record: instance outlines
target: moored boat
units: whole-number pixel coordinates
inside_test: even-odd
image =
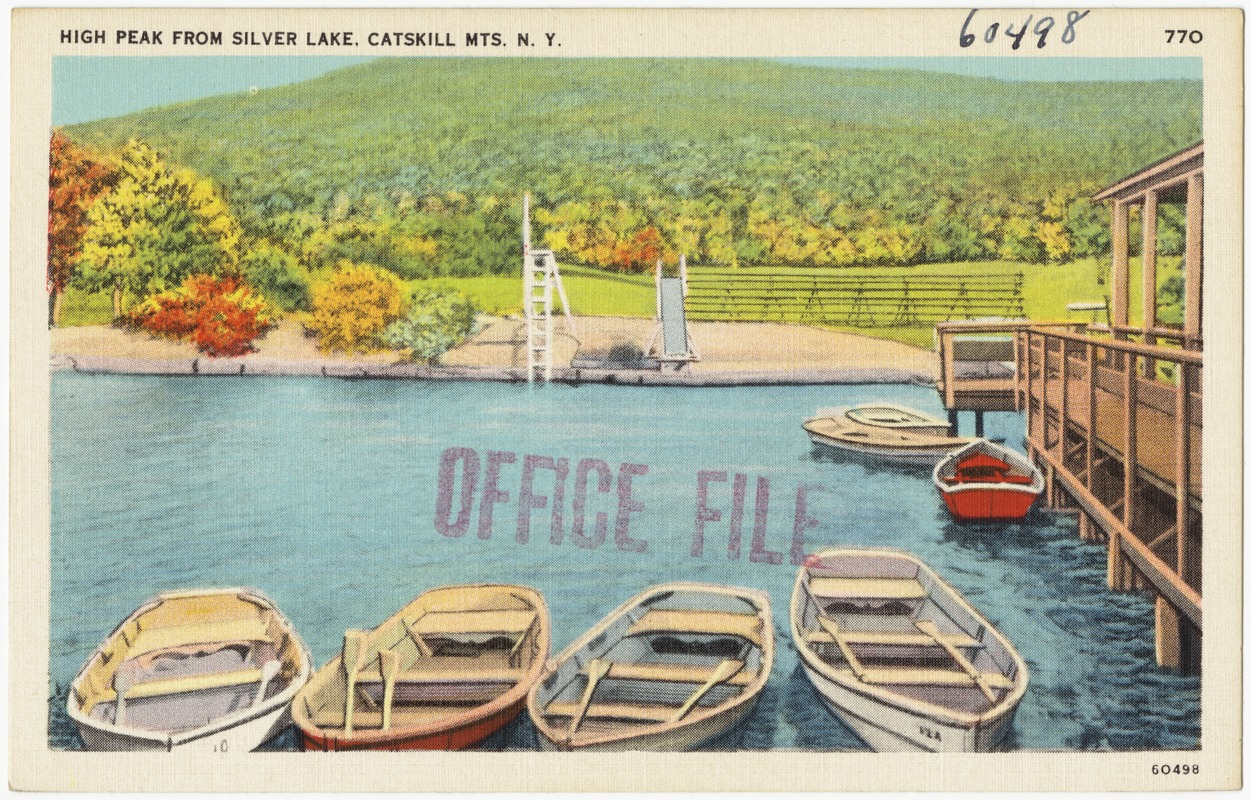
[[[977,440],[950,454],[937,464],[933,472],[933,481],[950,512],[959,520],[1010,520],[1023,518],[1046,486],[1041,471],[1023,455],[1003,446],[983,440]]]
[[[883,549],[827,549],[809,557],[798,573],[790,608],[791,632],[804,672],[828,707],[875,751],[983,752],[997,749],[1008,729],[1029,681],[1026,665],[1011,644],[969,603],[916,557],[902,551]]]
[[[428,590],[373,630],[347,630],[342,652],[316,673],[293,702],[292,715],[306,750],[452,750],[470,747],[500,729],[521,712],[527,693],[543,672],[550,650],[550,624],[547,606],[538,590],[517,585],[462,585]]]
[[[823,409],[804,421],[803,426],[813,443],[845,452],[893,463],[931,465],[942,459],[946,454],[975,440],[949,435],[949,422],[912,409],[890,403],[879,402],[863,404],[846,408]]]
[[[741,722],[752,710],[771,670],[774,656],[774,638],[768,594],[757,590],[697,583],[673,583],[651,587],[623,604],[557,656],[554,670],[530,691],[527,707],[543,749],[688,751],[723,734]]]
[[[94,652],[71,684],[67,708],[88,750],[180,750],[214,752],[249,752],[287,726],[289,703],[311,674],[311,656],[289,621],[261,591],[235,588],[166,592],[144,603],[115,629]]]

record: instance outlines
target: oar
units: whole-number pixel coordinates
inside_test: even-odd
[[[736,675],[744,666],[744,662],[739,660],[727,659],[722,661],[710,677],[677,711],[670,719],[671,723],[682,720],[706,693],[718,684]]]
[[[421,635],[416,631],[415,627],[403,620],[401,621],[407,634],[412,640],[422,656],[428,658],[433,656],[433,651]]]
[[[265,699],[266,693],[268,686],[277,675],[282,667],[281,662],[275,658],[266,662],[262,667],[262,675],[259,687],[253,701],[252,708],[260,706]]]
[[[914,627],[929,637],[947,652],[950,657],[964,670],[991,703],[997,702],[997,696],[985,678],[961,652],[951,644],[942,638],[939,629],[931,620],[913,620]]]
[[[380,672],[384,685],[382,716],[382,730],[389,730],[391,723],[391,715],[396,678],[399,670],[400,660],[399,654],[392,650],[380,651],[378,655]]]
[[[368,632],[363,630],[349,629],[344,633],[344,642],[341,657],[341,665],[345,672],[346,691],[344,725],[344,736],[349,738],[352,734],[356,676],[360,668],[360,660],[364,651],[364,645]]]
[[[124,670],[118,669],[115,673],[113,684],[116,695],[114,724],[119,727],[124,726],[125,710],[124,696],[133,685],[134,674],[130,669]]]
[[[579,705],[571,722],[569,730],[570,735],[576,732],[585,715],[591,701],[594,692],[599,682],[611,670],[612,662],[593,659],[589,664],[587,669],[588,683],[580,700]]]

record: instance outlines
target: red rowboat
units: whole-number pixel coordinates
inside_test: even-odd
[[[543,674],[550,649],[549,613],[540,592],[528,587],[503,585],[468,585],[429,590],[374,630],[349,630],[345,635],[343,651],[318,672],[294,699],[291,719],[300,730],[305,750],[446,750],[467,748],[497,731],[520,713],[529,690]]]
[[[1011,520],[1023,518],[1044,488],[1043,475],[1025,456],[1010,449],[985,440],[977,440],[951,453],[936,466],[933,473],[933,481],[951,513],[959,520]]]

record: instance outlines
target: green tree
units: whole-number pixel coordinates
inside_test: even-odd
[[[472,302],[462,293],[454,289],[435,288],[416,290],[410,301],[408,313],[388,326],[383,335],[383,342],[392,348],[409,350],[412,358],[433,362],[472,333],[476,327],[476,311]]]
[[[255,245],[240,259],[240,269],[247,284],[253,287],[284,311],[310,311],[309,278],[307,273],[290,254],[270,244],[262,242]]]
[[[118,184],[91,207],[76,283],[89,291],[112,290],[114,319],[121,317],[123,293],[129,291],[146,295],[176,286],[193,273],[216,275],[236,269],[240,228],[214,184],[188,170],[178,170],[168,165],[154,149],[133,139],[121,152],[117,164]]]

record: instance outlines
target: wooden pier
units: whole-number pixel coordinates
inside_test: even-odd
[[[1115,591],[1147,591],[1155,595],[1156,655],[1158,664],[1196,674],[1201,668],[1202,602],[1202,430],[1203,366],[1200,299],[1202,275],[1202,144],[1122,180],[1095,197],[1113,204],[1111,324],[1104,326],[1071,322],[1041,323],[1025,321],[940,323],[935,329],[940,360],[939,391],[949,411],[1025,411],[1028,453],[1046,475],[1048,505],[1076,511],[1082,538],[1108,544],[1107,583]],[[1156,324],[1155,213],[1161,200],[1186,203],[1185,324],[1180,330]],[[1128,325],[1128,208],[1135,203],[1143,206],[1143,326]]]

